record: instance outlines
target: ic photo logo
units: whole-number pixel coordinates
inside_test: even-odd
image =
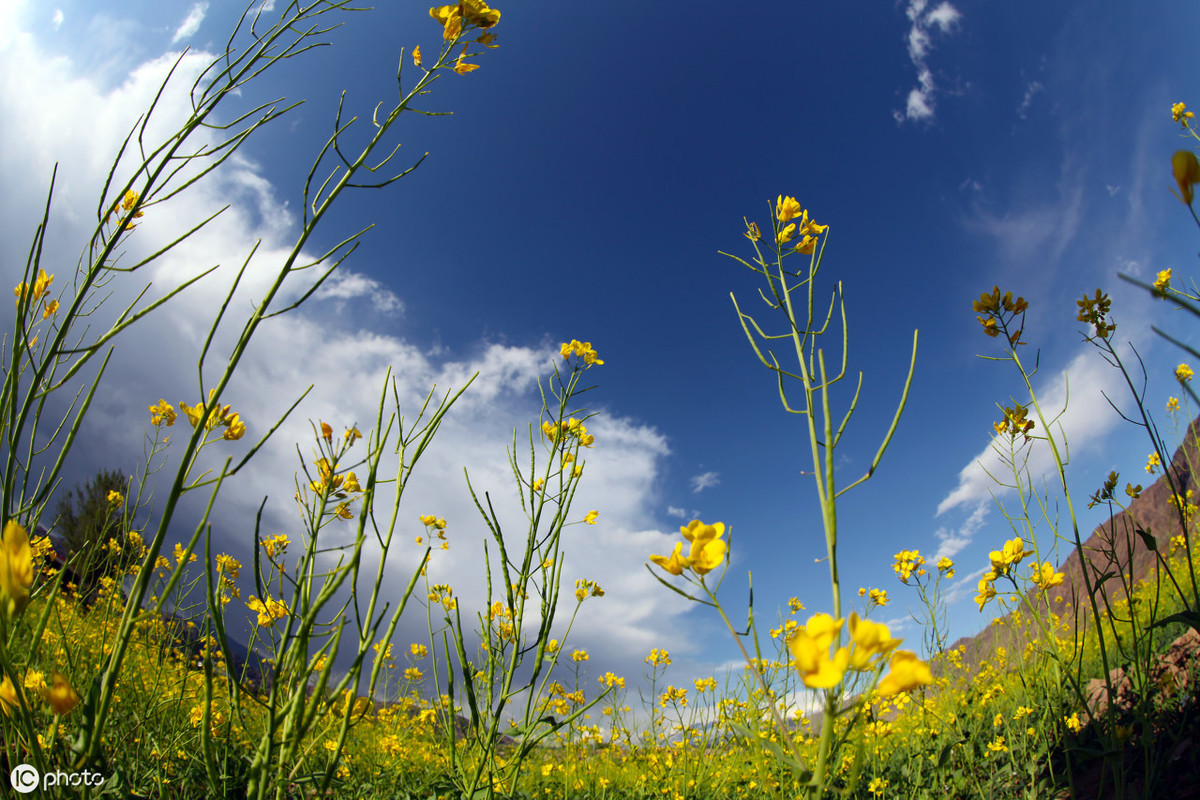
[[[40,780],[40,776],[38,770],[32,766],[25,764],[21,764],[12,769],[10,776],[10,784],[17,792],[23,794],[31,792],[38,787]]]
[[[105,779],[101,773],[88,770],[77,772],[67,773],[59,771],[47,772],[43,777],[35,767],[25,764],[20,764],[10,772],[10,784],[15,791],[21,794],[26,794],[33,791],[41,785],[45,788],[52,786],[101,786]]]

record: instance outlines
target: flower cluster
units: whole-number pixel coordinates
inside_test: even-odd
[[[588,432],[586,426],[578,419],[572,417],[567,420],[563,420],[557,425],[548,420],[543,422],[542,427],[543,435],[552,442],[556,442],[563,437],[577,439],[582,446],[591,447],[594,443],[594,436]]]
[[[1194,113],[1186,110],[1186,103],[1179,102],[1172,105],[1171,109],[1173,121],[1181,123],[1184,127],[1188,126],[1187,120],[1194,118]]]
[[[568,359],[573,355],[583,358],[584,364],[588,366],[594,365],[603,365],[605,362],[598,357],[590,342],[582,342],[574,339],[567,343],[563,343],[560,347],[560,353],[563,359]]]
[[[1181,363],[1175,370],[1175,376],[1180,383],[1191,381],[1194,375],[1194,373],[1191,367],[1185,363]]]
[[[231,405],[219,406],[213,402],[216,389],[209,389],[208,404],[200,403],[192,407],[182,400],[178,406],[186,415],[193,429],[203,422],[207,431],[220,426],[227,428],[221,437],[227,440],[236,440],[242,438],[246,429],[237,412],[231,412]],[[148,406],[151,415],[151,423],[157,426],[164,421],[171,427],[177,417],[164,400],[160,400],[160,404]],[[212,410],[205,419],[206,410]]]
[[[248,608],[258,614],[257,621],[259,626],[271,628],[277,620],[287,617],[290,612],[285,604],[268,596],[262,601],[256,596],[252,596],[247,603]]]
[[[853,612],[849,619],[851,646],[840,646],[831,654],[830,649],[841,630],[844,620],[822,613],[811,616],[803,628],[797,628],[788,639],[788,649],[804,683],[810,688],[829,689],[841,682],[847,671],[872,672],[903,640],[892,638],[886,625],[861,619]],[[907,651],[897,651],[891,658],[892,672],[879,683],[878,692],[885,696],[908,690],[932,682],[932,675],[928,665],[918,659],[915,654]]]
[[[782,245],[789,242],[796,236],[801,237],[794,247],[797,253],[809,255],[814,254],[819,235],[827,231],[828,225],[820,225],[809,219],[808,212],[804,210],[795,198],[780,195],[777,200],[775,217],[781,226],[786,223],[786,227],[780,227],[775,237],[777,244]],[[756,224],[750,230],[757,236],[758,230]],[[790,221],[798,218],[798,223]]]
[[[976,317],[989,337],[995,337],[1003,332],[1013,348],[1021,344],[1020,337],[1023,333],[1024,315],[1029,305],[1023,297],[1014,298],[1011,291],[1001,294],[998,286],[994,286],[992,293],[981,293],[979,301],[973,301],[973,311],[983,315]],[[1010,332],[1010,327],[1014,327],[1017,316],[1021,316],[1021,326]]]
[[[893,569],[903,583],[908,584],[914,572],[919,577],[927,574],[923,567],[925,560],[917,550],[904,550],[895,554],[894,559]]]
[[[446,530],[447,524],[444,518],[439,518],[433,515],[424,515],[419,518],[421,523],[438,539],[442,541],[441,550],[448,550],[449,548],[446,538]],[[425,540],[425,536],[417,536],[415,540],[416,544],[423,544]]]
[[[1153,285],[1156,296],[1160,297],[1164,297],[1169,289],[1172,276],[1172,270],[1169,268],[1159,271],[1156,275],[1156,279]]]
[[[144,211],[138,210],[130,216],[130,212],[137,206],[140,199],[140,194],[130,188],[124,194],[121,199],[115,202],[105,221],[110,222],[113,214],[117,214],[116,225],[120,225],[128,219],[138,219],[144,216]],[[133,230],[137,225],[130,221],[125,230]]]
[[[650,555],[649,559],[673,575],[681,575],[685,569],[689,569],[702,576],[718,566],[725,560],[727,545],[723,538],[725,527],[721,521],[708,526],[699,520],[694,520],[687,525],[681,527],[681,533],[691,545],[688,557],[682,557],[683,542],[676,543],[671,556]]]
[[[43,673],[31,669],[26,675],[23,681],[24,689],[36,692],[49,707],[58,715],[65,715],[75,708],[80,702],[79,696],[65,676],[57,672],[52,673],[51,684],[47,685]],[[0,682],[0,708],[6,716],[11,714],[11,710],[17,707],[19,703],[15,687],[6,674]]]
[[[40,269],[31,291],[27,284],[23,281],[14,288],[17,308],[24,300],[29,303],[29,308],[35,307],[42,298],[47,295],[54,278],[53,274],[48,275],[44,269]],[[59,305],[58,301],[46,298],[42,311],[42,320],[47,319],[58,311]]]
[[[993,423],[993,427],[998,435],[1008,434],[1011,438],[1015,439],[1017,435],[1023,434],[1026,442],[1030,441],[1029,433],[1035,426],[1035,421],[1027,419],[1028,408],[1016,403],[1014,408],[1004,407],[1004,419],[999,422]]]
[[[997,578],[1010,574],[1011,568],[1028,556],[1033,555],[1033,551],[1025,549],[1024,541],[1020,537],[1007,541],[1001,550],[990,552],[989,556],[991,567],[988,571],[984,572],[978,584],[978,593],[975,599],[981,611],[986,603],[997,594],[994,584]]]
[[[1081,322],[1089,323],[1095,326],[1095,335],[1101,339],[1107,340],[1117,326],[1108,316],[1111,309],[1111,300],[1108,295],[1097,289],[1094,298],[1089,296],[1085,293],[1082,299],[1075,302],[1080,309],[1076,319]]]
[[[453,596],[453,590],[449,585],[443,584],[437,584],[431,587],[431,590],[428,594],[428,600],[432,603],[440,603],[448,611],[454,611],[457,607],[457,601]]]
[[[1030,565],[1033,572],[1031,579],[1034,584],[1044,590],[1055,586],[1062,585],[1065,579],[1065,573],[1055,571],[1054,566],[1048,561],[1039,566],[1036,562]]]
[[[575,583],[576,588],[574,593],[578,602],[581,602],[589,596],[596,597],[604,597],[605,591],[594,581],[586,579],[577,579]]]

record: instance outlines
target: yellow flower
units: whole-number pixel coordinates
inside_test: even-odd
[[[954,574],[954,562],[948,557],[943,557],[938,560],[937,565],[938,570],[944,574],[949,579],[953,578]]]
[[[891,658],[889,674],[882,679],[878,686],[878,692],[883,696],[888,696],[900,692],[908,691],[922,685],[927,685],[933,682],[932,673],[927,663],[923,662],[912,651],[897,651]]]
[[[363,491],[354,472],[350,471],[345,474],[342,486],[342,489],[347,492],[361,492]]]
[[[1178,398],[1174,397],[1170,397],[1167,403],[1166,407],[1168,411],[1174,411],[1178,410],[1179,406],[1179,402]]]
[[[235,558],[226,554],[219,554],[216,558],[218,568],[218,572],[231,579],[238,579],[241,566],[239,561]]]
[[[458,57],[452,70],[461,76],[480,68],[478,64],[465,63],[462,59],[466,56],[466,46],[464,46],[463,50]]]
[[[595,525],[598,517],[598,510],[591,510],[585,515],[584,522],[587,524]]]
[[[1194,117],[1194,113],[1186,110],[1186,106],[1183,102],[1179,102],[1172,105],[1171,109],[1173,121],[1179,122],[1186,127],[1187,123],[1186,120]]]
[[[56,300],[50,300],[45,305],[43,312],[43,320],[48,319],[56,313],[59,308],[59,302]]]
[[[246,605],[258,615],[258,625],[265,627],[271,627],[279,619],[286,617],[290,613],[285,604],[267,596],[265,603],[253,595]]]
[[[119,491],[111,490],[107,494],[106,499],[111,505],[118,506],[124,502],[124,498]]]
[[[777,198],[776,217],[779,222],[787,222],[803,213],[802,207],[794,197],[785,197],[781,195]]]
[[[876,777],[870,781],[867,788],[869,793],[873,795],[879,796],[883,795],[884,791],[890,783],[885,779]]]
[[[277,536],[261,540],[262,547],[267,554],[269,558],[274,558],[277,549],[280,554],[285,552],[287,547],[290,543],[286,534],[279,534]]]
[[[572,353],[583,358],[586,365],[590,365],[594,364],[601,365],[605,363],[603,360],[599,359],[596,352],[592,347],[590,342],[582,342],[573,339],[568,343],[563,343],[560,348],[560,353],[564,359],[569,359]],[[542,430],[545,430],[545,423]]]
[[[1149,455],[1145,469],[1146,472],[1152,474],[1155,472],[1157,467],[1161,465],[1160,457],[1157,452],[1154,452]]]
[[[26,530],[14,520],[9,520],[4,526],[2,542],[0,540],[0,610],[10,619],[21,612],[28,603],[30,592],[34,577],[31,548]]]
[[[906,585],[915,571],[919,576],[925,574],[921,567],[926,561],[917,550],[904,550],[895,554],[894,559],[893,570],[899,577]]]
[[[683,570],[689,566],[687,560],[682,557],[683,542],[677,542],[671,555],[668,557],[652,554],[649,557],[650,561],[658,565],[671,574],[677,576],[682,574]]]
[[[415,46],[412,54],[414,66],[419,67],[421,66],[422,60],[421,54],[419,46]]]
[[[796,228],[795,223],[790,223],[778,232],[776,237],[778,246],[790,241],[794,237]]]
[[[1064,718],[1067,727],[1073,732],[1078,733],[1082,730],[1083,726],[1079,719],[1078,713],[1074,713],[1069,717]]]
[[[851,653],[850,666],[855,669],[864,670],[873,668],[870,662],[878,656],[885,655],[899,645],[902,640],[891,638],[889,628],[885,625],[858,618],[857,613],[852,613],[849,620],[850,634],[854,647]]]
[[[1164,292],[1168,289],[1172,275],[1172,270],[1168,268],[1157,273],[1155,282],[1153,283],[1154,288],[1160,292]]]
[[[168,427],[173,426],[176,420],[177,415],[172,406],[164,399],[160,399],[159,404],[147,406],[152,416],[151,421],[152,425],[159,426],[164,420]]]
[[[658,648],[653,648],[645,661],[654,666],[667,666],[671,664],[671,659],[667,650]]]
[[[10,715],[10,710],[17,707],[18,701],[15,688],[9,677],[6,674],[0,682],[0,707],[6,715]]]
[[[1186,363],[1182,363],[1175,369],[1175,376],[1180,382],[1189,381],[1191,380],[1194,374],[1193,370]]]
[[[699,520],[694,520],[686,526],[681,527],[681,532],[686,539],[692,543],[687,561],[691,569],[699,575],[704,575],[719,565],[724,560],[728,546],[722,538],[724,531],[724,525],[721,521],[707,526]]]
[[[1060,572],[1056,572],[1052,564],[1048,561],[1039,566],[1035,563],[1030,566],[1034,572],[1032,579],[1034,583],[1044,589],[1063,584],[1065,578],[1065,574]]]
[[[587,651],[577,649],[572,652],[572,661],[579,662],[588,661],[590,657]]]
[[[80,697],[70,684],[65,676],[55,671],[52,675],[52,686],[43,686],[39,691],[43,699],[54,711],[56,715],[66,715],[80,703]]]
[[[886,590],[878,589],[872,589],[869,591],[870,601],[881,607],[886,606],[889,601]]]
[[[500,11],[492,9],[482,0],[461,0],[458,6],[466,23],[485,29],[493,27],[498,23],[501,15]]]
[[[1181,200],[1191,207],[1194,197],[1193,185],[1200,182],[1200,165],[1195,154],[1188,150],[1176,151],[1172,158],[1172,170],[1181,194]]]
[[[797,628],[788,639],[789,650],[805,684],[811,688],[831,688],[841,681],[849,665],[851,652],[844,647],[839,647],[831,660],[829,649],[835,637],[843,625],[843,619],[834,620],[829,614],[819,613],[811,616],[804,628]]]
[[[744,234],[751,242],[757,242],[761,237],[761,231],[755,222],[747,222],[748,231]]]
[[[1007,541],[1001,551],[991,551],[989,556],[994,574],[998,576],[1006,574],[1009,567],[1018,563],[1024,558],[1034,553],[1024,549],[1024,541],[1020,537]]]
[[[978,593],[975,599],[980,608],[981,613],[985,604],[997,595],[993,582],[996,575],[990,571],[979,581],[978,588]],[[992,576],[989,580],[988,574]]]

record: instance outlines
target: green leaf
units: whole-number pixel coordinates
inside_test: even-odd
[[[1157,552],[1157,541],[1151,533],[1139,527],[1136,532],[1142,540],[1146,547],[1151,551]]]
[[[1168,616],[1156,621],[1151,625],[1151,629],[1168,625],[1174,623],[1183,623],[1200,633],[1200,612],[1192,610],[1185,610]]]

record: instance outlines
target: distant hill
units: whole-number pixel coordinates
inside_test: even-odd
[[[1172,501],[1174,493],[1186,497],[1189,490],[1195,492],[1191,501],[1200,505],[1200,493],[1197,489],[1197,474],[1200,470],[1200,416],[1188,426],[1183,444],[1176,451],[1167,470],[1135,500],[1130,503],[1124,489],[1129,480],[1122,476],[1114,492],[1117,498],[1127,503],[1127,508],[1096,528],[1083,544],[1093,583],[1099,575],[1111,574],[1102,585],[1111,602],[1125,596],[1119,573],[1132,574],[1134,582],[1151,574],[1158,559],[1138,532],[1139,528],[1151,537],[1160,553],[1169,554],[1171,537],[1182,533],[1179,513]],[[1083,561],[1076,547],[1058,568],[1065,576],[1063,584],[1048,591],[1055,613],[1068,616],[1072,608],[1091,615],[1083,575]],[[1007,625],[992,624],[975,636],[958,639],[951,647],[965,646],[964,661],[974,666],[995,651],[996,646],[1005,646],[1011,651],[1024,646],[1024,640],[1012,641],[1017,634]],[[1075,503],[1087,503],[1087,496],[1075,495]],[[1065,527],[1059,532],[1070,539],[1071,531]],[[1020,565],[1022,576],[1029,572],[1025,562]],[[1114,549],[1118,558],[1110,561]],[[1007,620],[1011,614],[1000,619]]]

